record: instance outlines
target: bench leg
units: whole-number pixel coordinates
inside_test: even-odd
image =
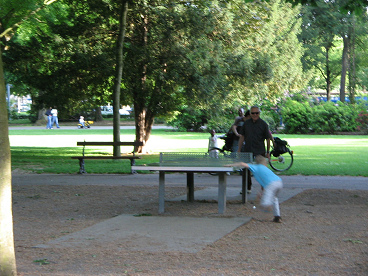
[[[133,159],[130,159],[131,166],[134,166],[135,164],[135,159],[131,158]],[[138,173],[134,170],[131,170],[132,175],[133,174],[134,174]]]
[[[81,158],[79,160],[80,169],[79,170],[79,174],[83,174],[86,173],[85,168],[84,164],[85,166],[84,160],[85,159]]]

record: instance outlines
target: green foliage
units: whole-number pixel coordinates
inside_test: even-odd
[[[233,122],[229,120],[220,120],[217,118],[212,118],[208,120],[207,126],[207,130],[209,131],[213,129],[217,132],[215,133],[227,133],[229,130]]]
[[[17,77],[17,87],[25,83],[32,88],[36,88],[37,92],[31,93],[34,103],[33,108],[35,113],[41,108],[49,106],[57,106],[60,118],[66,118],[82,110],[90,110],[106,101],[105,94],[111,85],[111,77],[113,73],[113,64],[112,55],[115,44],[111,38],[111,34],[102,30],[114,31],[115,27],[111,26],[108,14],[114,17],[114,10],[110,10],[110,6],[103,2],[87,1],[80,1],[66,0],[56,2],[54,7],[40,13],[42,20],[23,24],[12,40],[8,42],[10,50],[4,53],[4,62],[8,71]]]
[[[276,130],[279,125],[280,121],[280,112],[279,107],[280,103],[276,101],[271,101],[268,99],[263,99],[261,102],[256,104],[260,107],[261,111],[261,118],[267,122],[268,122],[270,129],[272,132]]]
[[[9,114],[10,120],[29,120],[30,114],[29,116],[29,112],[18,113],[17,110],[13,109],[12,109]]]
[[[216,109],[211,112],[206,113],[208,118],[207,121],[207,130],[209,131],[213,129],[218,133],[227,133],[234,122],[235,117],[238,117],[237,112],[238,111],[233,108],[225,107],[218,106]]]
[[[291,99],[286,101],[281,111],[281,112],[285,126],[285,133],[293,133],[298,134],[309,133],[310,131],[311,118],[312,110],[308,103],[301,103],[297,101]]]
[[[272,116],[267,116],[269,115],[262,114],[262,118],[268,125],[271,132],[274,132],[276,129],[276,124]]]
[[[340,11],[343,13],[352,13],[354,12],[358,14],[361,14],[366,12],[367,5],[367,1],[365,0],[347,0],[341,2]],[[322,2],[318,0],[286,0],[286,2],[290,3],[294,6],[298,5],[299,4],[303,4],[301,5],[316,7],[318,3]],[[334,2],[336,1],[332,1],[330,2]],[[246,0],[249,1],[251,0]]]
[[[167,122],[167,124],[176,128],[180,131],[200,131],[204,128],[201,128],[206,124],[207,120],[206,119],[205,112],[201,110],[195,109],[188,107],[184,107],[179,111],[177,112],[175,117]]]
[[[288,99],[285,103],[281,111],[286,133],[307,133],[311,132],[320,133],[328,133],[333,134],[337,132],[352,132],[356,130],[359,123],[358,118],[358,112],[364,109],[364,104],[359,105],[339,102],[335,103],[330,101],[317,104],[312,101],[300,95],[297,97],[293,97],[293,99]]]
[[[326,132],[332,134],[339,132],[348,132],[355,131],[357,125],[356,122],[357,117],[357,113],[353,105],[343,104],[345,103],[339,102],[335,103],[331,102],[324,102],[320,104],[313,107],[312,112],[311,123],[311,127],[313,131],[317,133]]]
[[[364,131],[367,135],[368,133],[368,111],[366,110],[364,111],[360,111],[356,120],[357,124],[358,124],[357,129],[360,131]]]

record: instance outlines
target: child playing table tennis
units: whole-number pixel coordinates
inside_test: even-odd
[[[240,162],[226,166],[245,168],[249,169],[253,174],[255,178],[261,185],[263,190],[260,203],[261,207],[268,210],[273,206],[273,211],[274,217],[273,222],[281,223],[281,218],[280,214],[279,203],[277,196],[283,185],[281,178],[275,174],[267,167],[268,163],[268,159],[258,154],[255,158],[256,164],[249,164],[242,162]]]

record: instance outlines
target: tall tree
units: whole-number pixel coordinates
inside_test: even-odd
[[[114,68],[115,61],[114,50],[118,28],[113,16],[118,15],[117,9],[104,1],[96,0],[85,1],[62,0],[57,13],[50,9],[43,16],[43,20],[38,24],[25,24],[9,44],[12,51],[7,51],[4,56],[4,61],[7,65],[7,71],[10,71],[30,87],[36,88],[39,92],[33,99],[37,104],[36,109],[57,104],[61,117],[69,119],[69,116],[92,109],[98,110],[98,106],[112,101],[112,95]],[[47,61],[40,64],[39,60]]]
[[[0,227],[0,275],[8,276],[9,275],[16,275],[16,264],[14,248],[13,228],[12,209],[11,175],[11,162],[10,147],[8,133],[8,119],[6,99],[6,93],[4,75],[2,63],[2,51],[0,46],[0,153]]]
[[[286,88],[297,87],[302,81],[302,76],[300,60],[301,50],[296,37],[298,22],[295,18],[296,10],[292,13],[289,6],[282,5],[280,1],[272,1],[272,13],[280,9],[288,14],[290,20],[282,20],[281,12],[271,19],[267,17],[270,6],[265,3],[246,4],[242,1],[223,2],[219,1],[200,1],[195,4],[148,1],[137,1],[134,6],[135,14],[129,18],[129,28],[127,32],[126,55],[126,66],[124,71],[125,97],[129,96],[134,102],[136,125],[136,137],[142,141],[148,140],[154,117],[177,109],[178,105],[184,104],[193,108],[210,110],[226,101],[231,102],[248,100],[261,92],[263,97],[280,94]],[[269,36],[277,38],[271,40]],[[286,58],[281,58],[282,53]],[[256,38],[262,35],[262,39]]]
[[[1,43],[0,48],[0,150],[1,154],[0,159],[0,222],[0,275],[8,276],[17,274],[14,248],[13,225],[12,210],[11,163],[10,146],[8,134],[8,117],[6,103],[5,83],[2,56],[2,52],[6,45],[7,41],[9,41],[21,23],[35,15],[35,14],[56,0],[51,0],[49,1],[40,1],[33,3],[22,1],[5,1],[0,10],[0,39]]]
[[[306,50],[305,54],[303,58],[305,68],[315,68],[319,74],[318,79],[321,75],[325,82],[323,86],[326,91],[327,99],[330,100],[331,86],[335,79],[340,75],[341,69],[341,63],[333,59],[333,52],[340,43],[336,39],[340,27],[338,23],[341,14],[329,4],[321,1],[317,6],[303,6],[300,15],[303,21],[300,38]],[[340,56],[338,60],[342,60]]]
[[[120,112],[119,114],[120,106],[121,82],[123,70],[124,61],[123,60],[123,51],[124,41],[126,30],[126,24],[128,9],[128,0],[121,0],[121,6],[119,18],[119,26],[117,42],[116,49],[116,59],[115,78],[113,96],[113,138],[114,142],[120,142]],[[114,146],[114,156],[120,156],[121,154],[120,150],[120,146]]]
[[[355,55],[353,50],[356,46],[355,44],[357,33],[355,32],[357,15],[361,21],[366,18],[366,13],[359,12],[359,9],[354,9],[347,13],[345,9],[349,5],[346,0],[332,1],[313,1],[313,5],[307,5],[303,6],[301,16],[303,18],[302,33],[301,38],[307,50],[304,59],[309,65],[312,65],[319,70],[326,82],[327,99],[330,99],[330,95],[331,85],[334,79],[338,76],[337,72],[339,72],[340,80],[340,97],[341,101],[345,101],[346,77],[350,70],[349,76],[354,75],[356,63],[352,61]],[[332,53],[341,46],[342,50],[341,55],[338,59],[340,63],[338,67],[335,65],[337,60],[331,59]],[[348,79],[350,89],[355,86],[355,76]],[[325,57],[325,62],[318,59],[322,52]],[[357,2],[357,7],[363,3]],[[364,31],[359,34],[362,35]]]

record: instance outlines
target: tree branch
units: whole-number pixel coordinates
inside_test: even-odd
[[[43,9],[54,2],[58,1],[56,0],[45,0],[43,5],[35,10],[31,12],[30,13],[30,14],[23,19],[16,23],[12,26],[3,31],[0,35],[0,39],[4,37],[10,32],[18,28],[22,23],[26,21],[41,10]]]

